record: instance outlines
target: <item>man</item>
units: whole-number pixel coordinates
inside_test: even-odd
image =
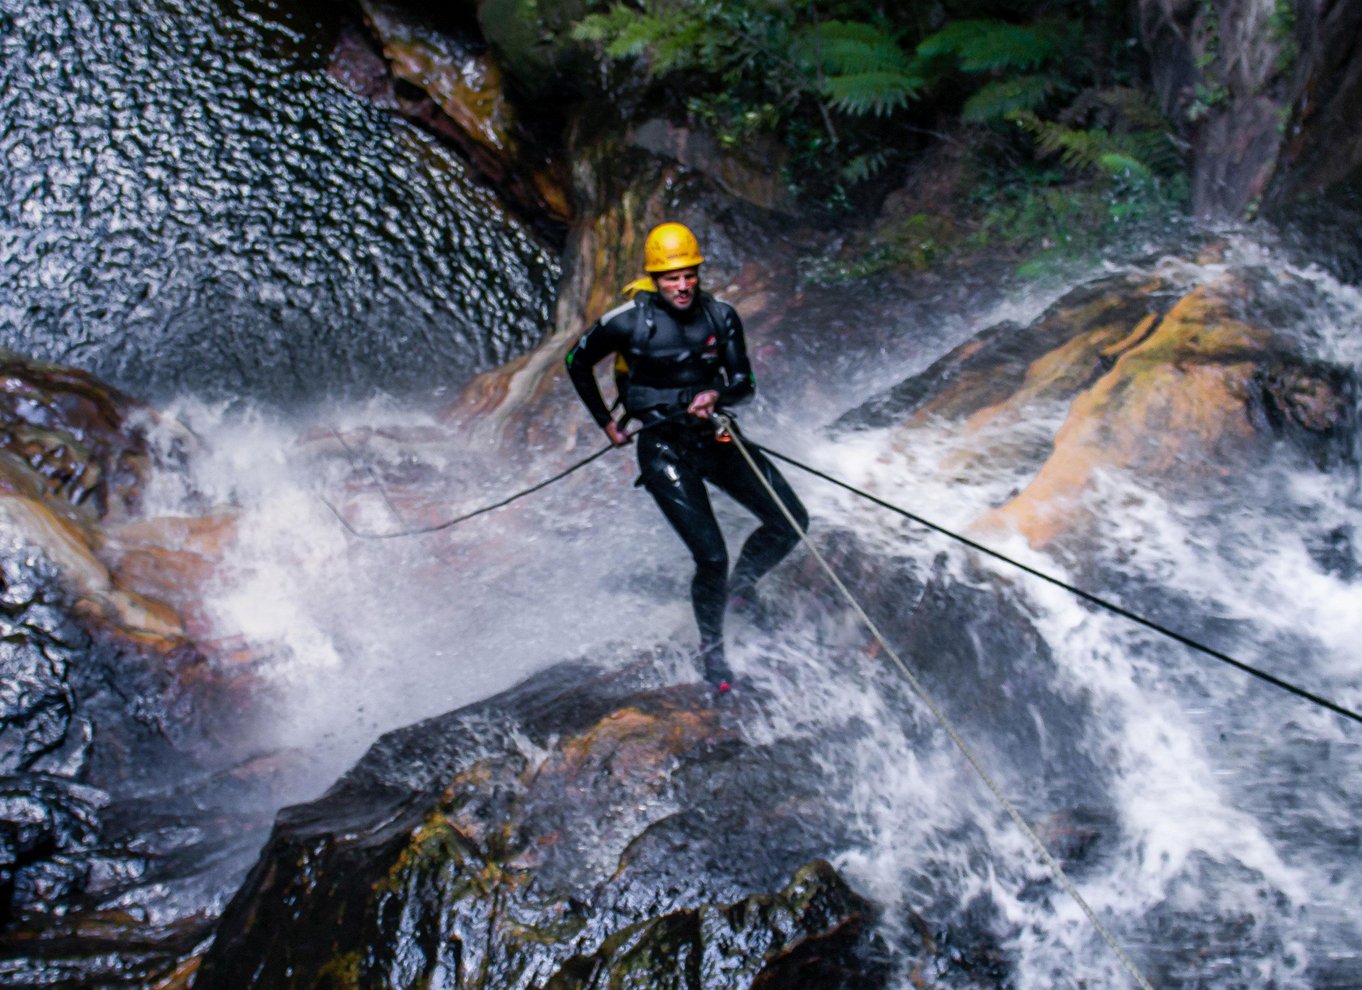
[[[705,678],[722,694],[730,690],[732,676],[724,656],[723,625],[727,601],[739,607],[755,601],[755,583],[793,548],[800,538],[728,436],[716,433],[713,415],[751,396],[755,387],[740,320],[734,308],[701,292],[699,270],[703,260],[695,234],[680,223],[663,223],[650,233],[645,244],[645,268],[651,277],[631,301],[598,319],[566,355],[569,375],[588,411],[617,447],[628,442],[624,422],[632,418],[644,425],[638,443],[640,479],[692,554],[697,568],[690,588]],[[704,485],[707,480],[758,516],[761,526],[746,540],[730,579],[727,550]],[[610,354],[624,361],[616,376],[625,416],[616,423],[596,384],[593,366]],[[808,513],[780,474],[760,452],[751,451],[762,473],[803,530],[807,527]]]

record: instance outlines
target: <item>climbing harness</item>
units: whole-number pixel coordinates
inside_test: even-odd
[[[654,406],[686,407],[698,392],[716,387],[714,382],[677,386],[648,386],[636,380],[638,367],[658,330],[656,304],[651,294],[638,298],[642,292],[634,292],[634,322],[629,350],[617,354],[614,366],[614,379],[617,397],[611,411],[622,405],[628,410],[638,410]],[[709,330],[705,344],[697,349],[676,349],[663,352],[667,361],[676,367],[697,357],[709,367],[711,375],[717,374],[717,365],[729,342],[729,325],[727,320],[716,314],[715,300],[705,292],[697,293],[696,304]],[[624,289],[629,290],[636,283],[632,283]]]
[[[817,562],[901,673],[1015,824],[1032,844],[1057,880],[1086,916],[1134,981],[1144,990],[1153,990],[1151,985],[1083,897],[1062,867],[957,731],[949,718],[890,644],[872,619],[823,556],[765,478],[744,441],[734,428],[731,419],[721,414],[715,414],[716,427],[729,435],[732,442]],[[753,443],[754,448],[773,453]]]

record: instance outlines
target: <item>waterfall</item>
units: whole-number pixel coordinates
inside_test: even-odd
[[[1349,723],[1149,631],[791,470],[813,514],[815,536],[841,532],[865,568],[848,580],[888,610],[897,645],[1045,840],[1057,848],[1086,898],[1161,986],[1346,986],[1358,976],[1359,916],[1350,906],[1362,750]],[[562,455],[545,451],[521,474],[497,473],[497,455],[400,406],[332,409],[326,422],[354,440],[341,451],[314,426],[300,445],[296,428],[249,426],[185,411],[210,448],[194,484],[243,503],[247,533],[213,600],[223,621],[276,648],[288,700],[279,739],[298,746],[323,738],[339,770],[377,733],[485,696],[561,658],[618,656],[657,643],[664,678],[693,679],[685,657],[694,637],[686,601],[689,559],[633,480],[632,454],[619,452],[526,502],[443,533],[380,542],[348,539],[317,495],[347,493],[342,505],[355,527],[377,534],[456,514],[549,473]],[[968,951],[996,958],[1018,987],[1123,984],[1117,963],[927,713],[883,665],[832,590],[793,575],[791,562],[770,579],[787,621],[770,634],[739,626],[731,635],[733,665],[772,698],[766,722],[746,727],[752,740],[839,730],[817,773],[834,773],[854,838],[836,863],[884,908],[886,931],[905,938],[901,911],[912,909],[978,941]],[[1285,450],[1268,464],[1240,466],[1228,485],[1186,501],[1137,476],[1101,475],[1083,507],[1101,520],[1099,537],[1048,553],[998,533],[989,545],[1357,710],[1358,575],[1352,526],[1358,495],[1355,461],[1322,470]],[[770,399],[745,417],[750,435],[959,532],[1008,498],[1033,472],[1025,458],[963,461],[958,422],[827,432],[841,408],[814,424],[780,398],[781,381],[769,381]],[[1174,273],[1185,287],[1211,282],[1231,267],[1313,295],[1290,327],[1316,354],[1357,366],[1350,331],[1362,313],[1356,290],[1273,255],[1271,243],[1243,236],[1228,261],[1200,266],[1173,260],[1131,263],[1132,271]],[[1005,452],[1045,446],[1066,412],[1042,406],[971,446]],[[949,314],[940,333],[943,348],[1006,316],[1027,320],[1054,299],[1054,289],[1001,309]],[[723,500],[719,512],[734,544],[750,521]]]
[[[239,525],[202,605],[215,638],[246,643],[271,706],[254,746],[312,752],[314,773],[294,799],[315,796],[381,733],[486,697],[563,658],[622,662],[648,650],[666,679],[693,680],[687,554],[634,481],[632,450],[612,454],[539,496],[445,532],[388,540],[350,537],[334,513],[364,533],[385,534],[446,519],[546,476],[599,442],[584,418],[576,439],[513,455],[446,423],[437,407],[475,373],[530,349],[543,332],[558,271],[551,253],[475,185],[449,150],[326,82],[327,21],[248,2],[0,0],[0,159],[5,160],[0,344],[44,359],[75,363],[153,400],[201,441],[187,467],[158,474],[144,493],[146,515],[196,514],[230,505]],[[1318,988],[1362,986],[1356,857],[1362,809],[1362,735],[1338,718],[792,471],[818,539],[837,541],[852,584],[890,615],[904,655],[1070,870],[1084,895],[1161,988]],[[827,589],[803,579],[796,556],[768,580],[783,620],[774,632],[735,627],[730,660],[770,702],[744,731],[752,741],[839,729],[812,769],[836,786],[850,836],[834,863],[882,908],[884,936],[902,950],[911,909],[957,935],[960,953],[997,964],[978,980],[1025,989],[1125,985],[1113,957],[934,723]],[[999,549],[1355,708],[1361,707],[1357,456],[1314,465],[1285,449],[1190,500],[1138,476],[1100,473],[1082,505],[1101,525],[1088,541],[1039,551],[1007,532],[988,537]],[[1065,283],[892,328],[901,351],[834,363],[819,404],[793,400],[795,368],[763,381],[763,398],[743,414],[750,436],[961,531],[1024,488],[1068,410],[1058,402],[993,426],[963,452],[957,422],[845,426],[844,416],[982,330],[1008,320],[1023,327],[1073,285]],[[1243,232],[1213,262],[1164,257],[1114,262],[1114,270],[1160,275],[1188,288],[1243,271],[1275,294],[1284,332],[1315,360],[1362,367],[1362,293],[1256,232]],[[750,519],[723,502],[719,516],[734,544]]]

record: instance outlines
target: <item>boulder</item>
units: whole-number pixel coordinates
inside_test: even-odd
[[[935,418],[960,423],[950,469],[963,470],[1003,458],[1035,470],[1028,484],[978,522],[982,529],[1014,529],[1036,547],[1089,532],[1096,522],[1083,501],[1103,471],[1121,471],[1137,476],[1172,497],[1194,490],[1205,494],[1249,476],[1284,442],[1306,463],[1324,465],[1353,455],[1356,383],[1349,369],[1305,358],[1295,337],[1303,314],[1287,315],[1286,300],[1309,291],[1290,276],[1229,269],[1215,281],[1187,287],[1163,276],[1140,273],[1109,277],[1069,292],[1028,326],[1006,323],[987,329],[928,368],[844,417],[837,428],[887,427],[898,431],[897,446],[913,444],[913,431]],[[1058,405],[1068,412],[1051,441],[1019,441],[1012,427]]]
[[[886,972],[869,905],[821,857],[836,849],[842,826],[808,760],[808,742],[792,739],[756,743],[744,738],[741,723],[756,712],[714,708],[700,686],[649,687],[639,666],[608,674],[578,663],[546,671],[501,697],[387,735],[319,801],[283,811],[262,858],[227,911],[195,987],[500,987],[531,984],[562,989],[607,986],[746,987],[872,987],[885,985]]]
[[[340,31],[332,55],[330,74],[357,95],[404,116],[456,147],[477,173],[535,228],[556,242],[573,211],[567,195],[566,170],[521,123],[512,102],[507,98],[502,72],[494,54],[472,34],[448,30],[406,4],[375,0],[363,0],[360,6],[377,51],[353,30]]]
[[[242,766],[241,741],[251,730],[261,696],[248,664],[230,665],[201,610],[205,587],[235,535],[233,515],[215,510],[200,518],[156,519],[142,516],[142,489],[154,470],[175,468],[190,449],[188,435],[140,404],[82,372],[5,356],[0,368],[0,773],[0,981],[9,986],[149,984],[156,975],[173,968],[205,936],[225,887],[243,875],[279,798],[275,790],[280,774]]]
[[[15,541],[53,564],[57,580],[71,597],[70,608],[91,629],[135,648],[168,656],[191,643],[178,607],[192,607],[213,566],[231,540],[231,513],[221,513],[192,521],[154,521],[140,517],[141,490],[159,460],[170,467],[192,447],[192,437],[145,406],[82,371],[37,363],[8,354],[0,365],[0,518]],[[148,437],[153,428],[171,440],[164,451],[155,451]]]

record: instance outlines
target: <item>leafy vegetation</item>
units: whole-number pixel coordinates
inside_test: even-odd
[[[944,129],[970,142],[976,174],[1000,177],[994,187],[1023,191],[1031,206],[1009,193],[1018,230],[1026,230],[1033,211],[1055,210],[1049,190],[1080,188],[1057,213],[1070,216],[1074,203],[1096,213],[1087,217],[1090,227],[1177,201],[1182,192],[1183,153],[1140,83],[1123,4],[1115,0],[1036,0],[1008,3],[985,0],[942,0],[927,15],[916,5],[887,5],[867,0],[612,0],[577,22],[573,37],[595,47],[622,70],[640,75],[679,111],[735,148],[760,135],[784,142],[790,185],[812,202],[849,205],[881,176],[889,180]],[[977,226],[1000,236],[1001,214],[981,205]]]

